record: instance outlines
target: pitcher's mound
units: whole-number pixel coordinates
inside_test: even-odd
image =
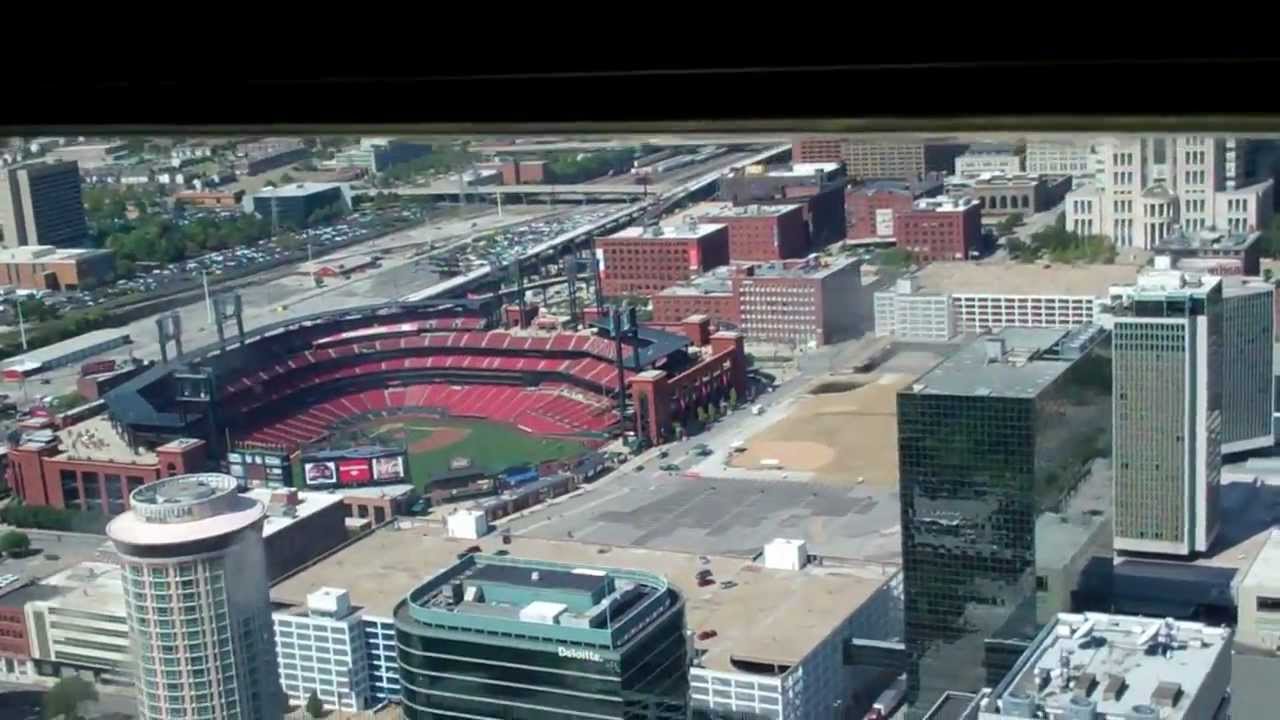
[[[751,444],[746,451],[734,457],[731,465],[745,469],[769,467],[760,464],[762,460],[768,459],[777,460],[783,469],[802,471],[816,471],[831,463],[835,456],[834,450],[823,444],[805,441],[760,441]]]

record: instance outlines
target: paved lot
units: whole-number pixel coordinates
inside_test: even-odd
[[[761,551],[764,544],[777,537],[804,538],[817,555],[896,564],[900,556],[898,531],[899,507],[895,494],[880,489],[837,487],[813,483],[779,482],[724,478],[701,479],[669,474],[655,475],[624,470],[610,479],[510,522],[511,533],[545,539],[567,539],[598,544],[750,558]]]
[[[42,720],[42,703],[46,690],[42,687],[0,682],[0,718],[7,720]],[[100,693],[99,701],[87,703],[82,707],[81,717],[85,720],[131,720],[137,717],[135,699],[131,696]]]
[[[13,574],[29,579],[44,578],[84,561],[109,561],[115,556],[107,538],[99,536],[24,530],[31,538],[34,554],[24,558],[0,558],[0,575]],[[1,530],[9,527],[0,525]]]

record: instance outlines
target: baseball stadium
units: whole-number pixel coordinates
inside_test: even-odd
[[[180,354],[145,371],[104,396],[109,416],[131,445],[153,447],[182,437],[206,440],[214,460],[258,450],[286,455],[294,462],[310,453],[371,446],[403,449],[412,481],[421,488],[464,470],[490,473],[574,457],[631,431],[652,443],[671,437],[672,426],[694,414],[698,406],[744,389],[746,372],[741,338],[733,333],[708,334],[707,323],[691,319],[686,333],[647,327],[618,316],[583,330],[499,329],[496,316],[462,300],[446,307],[435,303],[397,303],[355,308],[298,318],[229,336],[219,344]]]

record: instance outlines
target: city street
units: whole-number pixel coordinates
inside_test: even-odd
[[[42,702],[47,689],[43,686],[19,684],[0,681],[0,718],[7,720],[39,720],[43,719]],[[82,720],[131,720],[137,717],[135,697],[128,695],[104,693],[100,692],[98,701],[86,703],[82,708],[81,713]]]

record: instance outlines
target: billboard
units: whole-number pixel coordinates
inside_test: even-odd
[[[894,212],[892,208],[875,210],[875,219],[876,235],[879,237],[891,237],[894,233]]]
[[[337,474],[336,463],[332,462],[320,461],[322,462],[304,462],[304,472],[305,482],[307,486],[315,486],[332,485],[337,483]]]
[[[404,449],[375,446],[367,446],[338,450],[328,450],[305,454],[302,458],[304,476],[307,487],[357,487],[378,484],[388,484],[409,482],[408,466]]]
[[[264,488],[293,487],[292,468],[288,452],[248,446],[239,446],[227,454],[227,472],[238,479],[241,487]]]
[[[366,458],[340,460],[336,462],[338,481],[341,486],[360,486],[369,484],[373,479],[370,460]]]
[[[373,462],[373,480],[377,482],[402,482],[405,478],[404,456],[397,456],[376,457]]]

